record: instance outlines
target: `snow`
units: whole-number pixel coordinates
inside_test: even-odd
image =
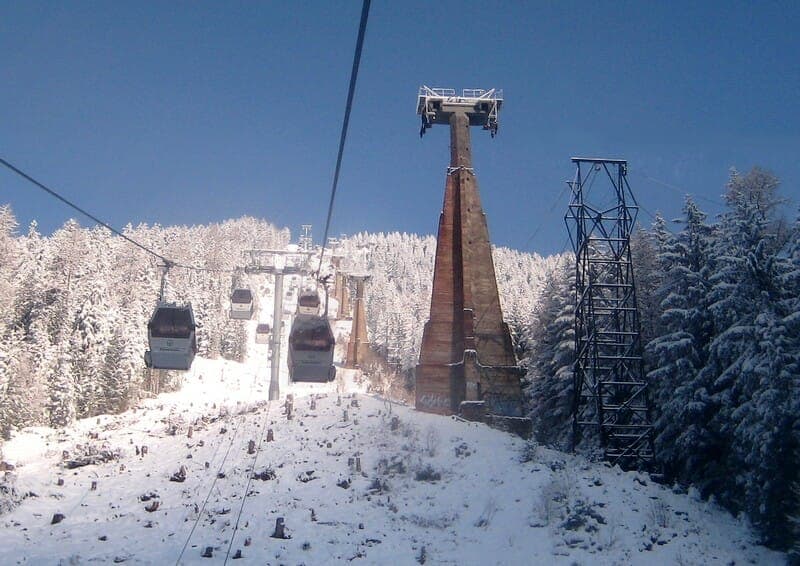
[[[17,467],[9,473],[19,493],[36,493],[0,519],[0,564],[80,564],[117,562],[135,564],[221,564],[241,550],[243,564],[419,564],[423,559],[430,564],[676,564],[782,563],[783,555],[756,545],[750,527],[716,506],[657,484],[647,477],[541,447],[480,424],[423,413],[367,394],[354,371],[339,369],[338,381],[327,384],[282,384],[282,394],[293,394],[292,419],[287,418],[286,399],[268,402],[268,369],[257,354],[246,364],[197,358],[180,391],[158,396],[123,414],[82,420],[65,429],[29,428],[4,445],[4,459]],[[63,450],[74,454],[81,444],[121,451],[119,460],[67,470],[62,464]],[[290,539],[271,538],[277,519],[283,517]],[[274,480],[250,479],[251,472],[274,471]],[[187,470],[184,483],[169,481],[182,465]],[[51,525],[54,513],[65,514],[63,522]],[[259,449],[248,455],[250,439]],[[145,455],[135,453],[141,445],[149,448]],[[212,558],[200,556],[210,545]],[[158,500],[155,512],[144,509]],[[266,442],[271,428],[275,441]]]

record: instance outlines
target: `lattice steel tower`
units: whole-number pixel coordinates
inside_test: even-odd
[[[569,183],[572,190],[572,200],[565,218],[576,257],[575,363],[574,374],[573,447],[589,434],[597,434],[606,459],[625,468],[645,468],[653,458],[653,441],[643,364],[640,325],[630,247],[630,236],[639,210],[627,180],[627,160],[574,157],[576,172],[575,180]]]

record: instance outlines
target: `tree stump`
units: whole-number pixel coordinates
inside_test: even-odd
[[[271,536],[272,538],[283,539],[288,538],[285,531],[285,525],[283,516],[276,519],[275,530]]]
[[[187,436],[188,438],[192,438],[193,434],[193,427],[191,426],[188,427]]]
[[[355,460],[355,464],[356,472],[361,472],[361,464],[360,457],[356,457]]]
[[[267,434],[267,442],[271,442],[274,441],[274,434],[272,429],[268,429]]]
[[[141,450],[141,456],[143,457],[148,454],[148,448],[146,445],[142,445]]]
[[[255,453],[255,441],[251,439],[248,443],[248,450],[247,448],[248,454],[250,454],[251,455]]]
[[[181,465],[179,470],[174,474],[170,477],[170,481],[177,482],[185,482],[187,472],[185,466]]]
[[[61,513],[55,513],[52,518],[51,523],[52,524],[57,524],[64,520],[65,519],[65,515]]]
[[[209,546],[206,546],[201,556],[201,557],[205,558],[209,558],[213,557],[213,547]]]
[[[91,486],[90,490],[92,491],[96,491],[97,489],[97,482],[98,481],[94,480],[91,482]]]
[[[312,397],[311,401],[310,402],[310,408],[311,410],[315,410],[316,409],[316,405],[315,398]]]
[[[64,486],[64,479],[62,478],[58,478],[57,481],[57,485],[60,486]]]
[[[343,421],[346,422],[348,421],[348,411],[345,409],[343,412]]]

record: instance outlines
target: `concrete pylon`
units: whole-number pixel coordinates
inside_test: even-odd
[[[331,261],[334,268],[334,283],[333,296],[336,300],[338,304],[336,319],[339,320],[351,318],[350,311],[350,307],[349,292],[347,282],[347,275],[341,270],[342,256],[332,256]]]
[[[341,270],[341,265],[342,257],[334,254],[331,258],[331,262],[334,272],[332,296],[337,302],[338,307],[336,314],[336,319],[339,320],[344,319],[346,314],[342,298],[344,291],[345,282],[343,274]]]
[[[351,319],[352,317],[350,296],[350,292],[348,286],[347,274],[340,272],[339,275],[339,297],[338,297],[341,315],[338,317],[341,319]]]
[[[430,316],[424,330],[419,363],[416,369],[416,409],[441,414],[458,413],[463,401],[483,401],[486,412],[504,416],[520,416],[522,412],[520,379],[523,373],[518,367],[509,330],[503,320],[485,215],[482,209],[476,177],[472,168],[470,142],[470,117],[467,111],[455,107],[449,117],[451,157],[447,175],[443,207],[439,223]]]
[[[369,275],[351,275],[350,277],[356,284],[356,296],[354,301],[353,310],[352,326],[347,351],[345,367],[350,369],[362,368],[369,350],[369,343],[367,334],[364,298],[364,290],[365,282],[369,279]]]

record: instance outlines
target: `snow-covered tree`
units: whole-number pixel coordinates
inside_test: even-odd
[[[646,352],[650,367],[654,368],[648,375],[655,418],[655,436],[656,452],[661,463],[671,475],[684,479],[693,475],[694,460],[688,454],[702,453],[701,448],[709,441],[705,429],[709,408],[705,387],[698,380],[698,373],[706,363],[713,325],[708,309],[709,278],[711,274],[710,251],[712,230],[706,223],[706,217],[689,197],[685,203],[682,229],[675,237],[665,231],[664,223],[656,222],[654,234],[660,250],[657,256],[657,264],[664,277],[658,293],[661,308],[660,335],[649,343]]]
[[[528,407],[528,413],[534,424],[534,432],[539,442],[565,449],[570,446],[574,389],[573,384],[575,349],[575,297],[575,275],[574,256],[564,255],[559,263],[550,271],[542,292],[541,302],[534,308],[534,319],[525,335],[529,355],[526,359],[527,371],[524,390]]]
[[[727,210],[713,227],[706,225],[704,216],[690,200],[686,202],[684,226],[676,236],[661,238],[659,261],[663,271],[661,327],[648,347],[649,377],[655,396],[656,453],[669,478],[696,485],[705,496],[713,495],[733,511],[745,511],[770,545],[786,549],[793,536],[788,519],[799,503],[788,487],[798,480],[798,434],[800,430],[798,392],[800,349],[798,230],[787,230],[778,215],[777,178],[757,167],[743,176],[734,171],[727,186]]]

